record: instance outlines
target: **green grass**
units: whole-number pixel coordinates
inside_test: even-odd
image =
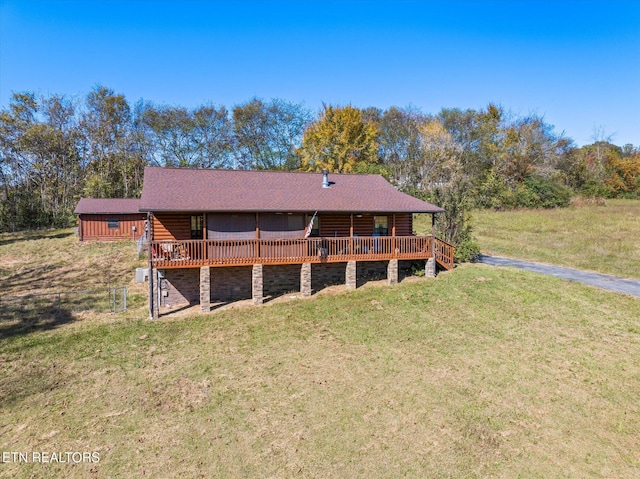
[[[640,428],[640,364],[640,300],[524,272],[466,264],[452,272],[391,288],[364,288],[355,292],[191,317],[170,317],[154,322],[132,319],[106,323],[76,322],[59,329],[12,337],[0,342],[0,449],[7,451],[99,451],[101,463],[79,465],[1,464],[2,477],[90,477],[92,468],[97,467],[96,477],[424,477],[630,477],[640,475],[640,452],[636,446]]]
[[[580,203],[568,208],[548,210],[522,210],[499,212],[485,210],[473,212],[475,231],[483,253],[551,263],[626,277],[640,278],[640,205],[639,200],[608,200],[605,206]]]

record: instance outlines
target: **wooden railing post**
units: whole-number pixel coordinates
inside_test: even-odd
[[[431,237],[432,245],[432,255],[434,259],[434,261],[437,260],[436,245],[435,224],[435,213],[432,213],[432,233]]]

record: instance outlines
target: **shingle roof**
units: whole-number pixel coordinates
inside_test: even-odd
[[[139,207],[140,201],[139,199],[125,199],[87,198],[81,198],[78,203],[74,211],[75,214],[131,214],[140,213]]]
[[[140,201],[140,211],[170,211],[203,212],[225,211],[236,212],[250,211],[254,212],[389,212],[434,213],[445,211],[438,207],[398,191],[380,175],[329,174],[330,188],[322,188],[323,173],[233,170],[181,169],[146,167],[144,173],[144,184]]]

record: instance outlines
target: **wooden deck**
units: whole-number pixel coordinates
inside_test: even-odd
[[[150,246],[153,268],[184,268],[206,266],[220,267],[259,264],[268,265],[358,261],[409,260],[425,260],[434,256],[433,246],[435,242],[435,257],[438,264],[447,269],[452,269],[454,265],[454,247],[440,239],[429,236],[375,237],[358,237],[309,238],[305,239],[253,239],[153,241]]]

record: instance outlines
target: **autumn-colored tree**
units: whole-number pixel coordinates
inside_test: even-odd
[[[588,196],[617,197],[640,197],[640,152],[630,144],[622,148],[606,141],[596,141],[595,143],[578,148],[572,148],[563,156],[560,165],[560,169],[566,179],[566,183],[578,193]]]
[[[327,169],[332,172],[342,173],[373,172],[381,165],[378,155],[377,130],[375,124],[371,121],[366,121],[361,110],[351,106],[343,107],[325,106],[318,119],[309,126],[304,133],[302,145],[299,151],[301,158],[301,169],[307,171],[316,171]]]
[[[607,154],[605,162],[606,174],[605,184],[611,196],[619,196],[636,198],[640,197],[640,152],[633,150],[625,154],[622,150],[617,147]]]

